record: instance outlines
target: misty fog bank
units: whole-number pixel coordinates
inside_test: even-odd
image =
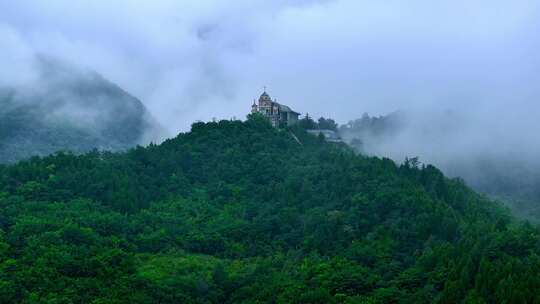
[[[172,134],[188,130],[192,121],[246,116],[252,101],[266,84],[274,97],[293,108],[316,117],[330,117],[343,122],[359,117],[364,112],[382,114],[398,109],[421,108],[445,108],[452,105],[468,110],[478,105],[494,107],[491,115],[505,113],[505,107],[531,107],[539,97],[540,65],[538,27],[540,23],[540,2],[531,0],[501,1],[431,1],[423,0],[379,2],[350,0],[230,1],[205,0],[109,1],[102,0],[77,2],[69,1],[20,0],[0,2],[0,38],[3,55],[0,59],[0,83],[25,83],[34,77],[31,63],[33,54],[43,53],[96,71],[144,102],[149,111]]]
[[[540,2],[533,0],[499,1],[430,1],[426,0],[396,1],[318,0],[265,1],[169,0],[145,1],[69,1],[22,0],[0,2],[0,86],[25,87],[24,93],[40,90],[47,96],[64,95],[60,100],[79,100],[79,89],[66,92],[31,87],[40,82],[35,66],[35,55],[42,54],[95,71],[143,103],[150,114],[172,135],[188,130],[193,121],[238,117],[242,118],[249,113],[252,100],[260,94],[263,86],[268,86],[272,96],[296,110],[317,117],[324,116],[343,122],[360,117],[363,112],[379,115],[399,109],[405,110],[402,121],[390,122],[395,128],[361,134],[364,150],[371,154],[385,156],[401,161],[407,156],[419,156],[423,162],[436,164],[451,176],[463,176],[478,189],[493,193],[519,193],[520,197],[537,197],[540,147],[540,85],[540,35]],[[99,117],[115,119],[117,111],[101,113],[83,103],[74,107],[60,102],[54,111],[42,111],[44,117],[69,112],[71,125],[92,125],[98,129],[103,125]],[[49,88],[66,81],[72,89],[78,87],[67,76]],[[85,94],[94,95],[92,87],[84,87]],[[95,105],[107,108],[108,102],[97,101]]]
[[[34,61],[35,79],[15,86],[0,86],[0,162],[11,162],[36,155],[45,155],[58,151],[72,151],[78,153],[94,149],[115,151],[128,149],[138,144],[144,144],[161,136],[161,129],[140,101],[129,94],[94,71],[83,69],[49,57],[37,56]]]
[[[540,135],[537,131],[536,111],[510,109],[506,112],[483,113],[478,111],[464,109],[460,111],[454,110],[442,111],[432,110],[402,111],[379,117],[371,117],[366,114],[361,118],[342,126],[340,131],[345,140],[366,154],[392,158],[400,163],[407,157],[418,157],[422,163],[435,165],[443,170],[450,177],[461,177],[477,190],[500,198],[533,202],[540,206]],[[519,111],[519,119],[508,118]]]

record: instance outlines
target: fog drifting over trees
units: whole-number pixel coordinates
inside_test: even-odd
[[[540,146],[539,130],[540,64],[539,46],[540,4],[536,1],[442,1],[374,2],[350,0],[322,1],[178,1],[97,1],[87,2],[55,1],[21,1],[0,3],[0,35],[3,55],[0,59],[0,86],[37,85],[34,59],[37,54],[60,58],[72,64],[96,71],[140,99],[168,132],[163,137],[187,130],[192,121],[235,117],[242,118],[248,113],[251,100],[267,85],[273,96],[301,112],[308,112],[314,117],[331,117],[342,123],[358,118],[365,112],[378,115],[400,110],[415,114],[396,139],[380,147],[382,153],[398,159],[405,155],[417,155],[427,162],[433,162],[451,171],[451,163],[483,157],[516,160],[525,168],[536,168]]]

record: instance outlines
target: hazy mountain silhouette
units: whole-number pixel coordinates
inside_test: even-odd
[[[145,136],[158,130],[158,125],[150,116],[144,105],[136,98],[95,72],[81,69],[50,58],[38,58],[36,67],[37,81],[24,87],[0,88],[0,162],[11,162],[35,155],[45,155],[61,150],[69,150],[75,152],[83,152],[93,149],[120,150],[128,148],[145,140]]]

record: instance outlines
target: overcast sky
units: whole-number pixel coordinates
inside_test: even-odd
[[[112,0],[73,1],[69,0],[6,0],[0,2],[0,85],[20,84],[32,79],[31,57],[36,53],[48,54],[95,70],[141,99],[162,124],[172,132],[186,130],[193,121],[215,118],[246,117],[253,99],[259,96],[264,85],[270,94],[299,112],[332,117],[343,123],[365,113],[382,114],[399,109],[451,109],[478,114],[490,123],[499,125],[524,121],[522,129],[538,127],[540,87],[540,0],[454,0],[450,1],[414,0],[331,0],[325,1],[189,0],[154,0],[150,1]]]

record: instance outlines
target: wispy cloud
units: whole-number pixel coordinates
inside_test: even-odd
[[[480,116],[485,119],[511,113],[516,117],[538,114],[540,56],[536,51],[540,45],[537,30],[540,25],[539,2],[526,0],[510,1],[368,1],[346,0],[324,1],[171,1],[70,1],[21,0],[0,3],[0,35],[3,46],[1,82],[30,80],[28,58],[32,52],[49,54],[94,69],[143,100],[157,118],[173,132],[187,129],[191,122],[198,119],[241,117],[248,112],[250,100],[256,96],[265,84],[274,96],[302,112],[333,117],[342,122],[358,117],[364,112],[379,114],[399,109],[450,109]]]

